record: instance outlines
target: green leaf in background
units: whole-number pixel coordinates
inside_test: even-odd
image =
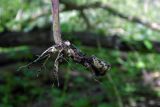
[[[145,46],[149,49],[152,49],[153,47],[152,43],[148,40],[144,40],[144,42]]]

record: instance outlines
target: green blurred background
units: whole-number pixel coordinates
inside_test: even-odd
[[[104,76],[98,77],[93,76],[92,73],[82,66],[73,62],[70,60],[65,61],[59,66],[58,81],[55,75],[53,67],[55,57],[48,60],[44,66],[43,62],[46,60],[39,61],[28,68],[24,68],[18,71],[18,68],[27,64],[32,61],[48,47],[54,44],[52,36],[52,28],[51,5],[50,0],[0,0],[0,107],[160,107],[160,54],[160,16],[159,12],[160,8],[160,0],[60,0],[60,15],[62,36],[65,40],[69,40],[77,46],[80,49],[88,55],[94,55],[110,63],[112,66],[111,70]],[[103,5],[98,5],[97,1],[98,2]],[[92,4],[97,4],[96,6],[92,6]],[[59,81],[60,86],[57,86]]]

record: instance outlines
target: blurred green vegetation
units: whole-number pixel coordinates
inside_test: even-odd
[[[76,46],[89,55],[95,55],[108,62],[113,66],[106,76],[100,77],[94,77],[91,72],[90,72],[83,67],[69,60],[60,66],[59,77],[60,87],[57,86],[57,81],[53,73],[53,60],[49,60],[46,65],[46,68],[41,68],[43,61],[33,65],[31,68],[25,68],[21,71],[17,71],[18,68],[28,63],[24,61],[13,64],[0,67],[0,107],[53,107],[130,107],[138,107],[143,105],[143,103],[148,107],[150,99],[153,103],[159,102],[160,92],[160,86],[154,85],[154,81],[146,80],[145,76],[155,77],[160,83],[160,67],[159,65],[160,57],[159,53],[151,52],[149,53],[134,51],[125,52],[118,49],[114,49],[104,48],[98,45],[95,47],[91,47],[83,46],[80,40],[76,40]],[[93,9],[85,10],[86,15],[92,27],[89,30],[85,21],[78,11],[75,10],[71,11],[67,11],[63,10],[65,4],[60,4],[61,11],[60,15],[62,32],[90,31],[100,34],[110,35],[119,34],[122,39],[131,42],[141,40],[150,51],[153,47],[150,41],[154,41],[155,40],[160,42],[160,32],[151,29],[139,24],[130,22],[113,15],[102,9]],[[17,31],[29,32],[35,29],[41,29],[51,26],[52,19],[50,10],[51,8],[50,0],[0,0],[0,32],[10,32]],[[157,0],[151,1],[153,0],[68,0],[65,2],[74,3],[80,5],[84,5],[97,2],[107,3],[119,11],[129,16],[136,16],[152,22],[159,22],[159,17],[160,2]],[[16,47],[0,47],[0,53],[5,53],[9,58],[14,59],[23,58],[31,61],[36,57],[31,54],[30,46],[20,46]]]

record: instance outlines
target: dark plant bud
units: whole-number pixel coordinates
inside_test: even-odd
[[[96,76],[103,75],[105,75],[107,71],[111,68],[111,65],[101,60],[94,56],[92,56],[92,67]]]

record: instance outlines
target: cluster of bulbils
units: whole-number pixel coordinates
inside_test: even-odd
[[[64,56],[72,58],[72,60],[78,63],[83,65],[89,69],[93,71],[96,76],[101,76],[105,75],[107,71],[111,68],[111,65],[110,64],[105,62],[106,61],[101,60],[95,56],[91,56],[89,57],[85,54],[83,53],[68,41],[66,41],[60,44],[61,45],[56,45],[52,47],[52,51],[53,53],[57,51],[62,53],[59,53],[63,55],[61,56]]]

